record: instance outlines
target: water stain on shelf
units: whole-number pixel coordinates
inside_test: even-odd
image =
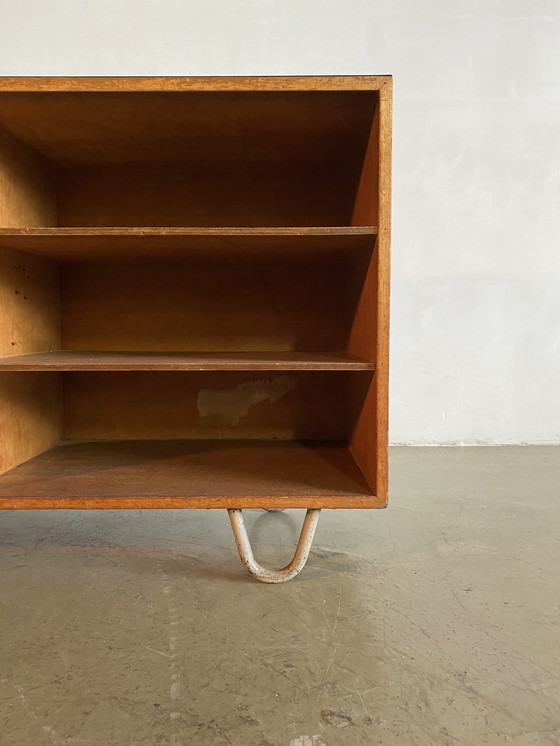
[[[274,403],[297,386],[297,381],[295,377],[285,375],[279,377],[264,379],[243,383],[227,389],[201,389],[198,394],[197,403],[200,425],[207,426],[229,427],[238,425],[241,420],[248,415],[250,408],[262,402]]]

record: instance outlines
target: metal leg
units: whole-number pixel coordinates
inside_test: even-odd
[[[291,579],[298,575],[305,565],[309,554],[321,511],[320,509],[307,509],[297,547],[292,561],[285,567],[277,570],[264,568],[255,560],[244,522],[242,509],[227,509],[239,555],[248,572],[259,581],[267,583],[281,583]]]

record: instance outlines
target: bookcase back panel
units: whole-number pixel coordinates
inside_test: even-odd
[[[185,92],[108,93],[56,92],[37,94],[21,92],[0,92],[0,124],[60,166],[126,163],[219,163],[227,160],[294,162],[305,160],[320,163],[331,159],[351,161],[356,165],[363,153],[377,93],[373,91],[317,91]]]
[[[239,260],[231,262],[205,260],[196,262],[183,261],[68,264],[61,266],[63,348],[79,350],[199,351],[318,350],[344,350],[360,291],[360,284],[353,266],[349,263],[265,262]]]
[[[269,161],[253,164],[240,161],[226,161],[201,167],[194,165],[153,167],[139,166],[108,166],[64,169],[58,174],[59,226],[169,226],[173,227],[190,226],[204,227],[213,226],[238,227],[263,226],[333,226],[350,224],[358,171],[345,163],[325,161],[316,164],[287,160],[283,162]]]
[[[378,94],[374,91],[292,91],[145,93],[54,93],[38,95],[0,91],[0,126],[9,130],[12,146],[6,149],[18,166],[9,173],[20,204],[14,204],[19,219],[10,225],[111,226],[266,226],[350,225]],[[25,190],[20,189],[20,168],[24,169]]]
[[[321,439],[334,440],[347,439],[351,425],[349,411],[351,377],[345,372],[212,372],[190,372],[64,373],[65,437],[69,439],[204,438]]]

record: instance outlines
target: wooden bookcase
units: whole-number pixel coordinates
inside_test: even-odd
[[[391,115],[390,76],[326,77],[174,78],[0,78],[0,508],[377,508],[387,502],[387,434]]]

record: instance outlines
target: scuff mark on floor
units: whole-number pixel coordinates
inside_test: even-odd
[[[181,671],[178,662],[179,629],[180,617],[173,595],[173,588],[170,576],[164,569],[160,562],[157,567],[161,580],[168,611],[169,623],[169,638],[168,642],[169,654],[154,651],[170,659],[170,699],[171,703],[170,720],[174,725],[182,717],[178,709],[182,690]],[[178,732],[172,734],[172,746],[185,746]]]

